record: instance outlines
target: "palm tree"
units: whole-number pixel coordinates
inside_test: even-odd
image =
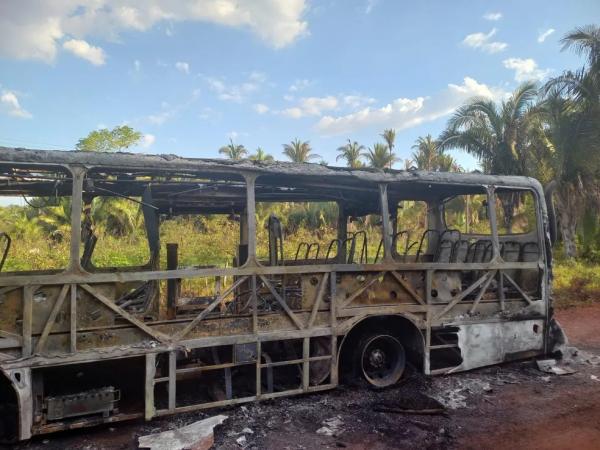
[[[219,153],[227,156],[227,158],[234,160],[241,160],[247,155],[247,151],[243,145],[238,145],[234,144],[232,139],[230,137],[230,142],[228,145],[224,146],[219,149]]]
[[[451,155],[441,152],[437,155],[437,170],[441,172],[461,172],[464,170]]]
[[[555,198],[557,205],[556,210],[566,257],[577,257],[576,238],[577,229],[587,209],[597,210],[600,200],[600,183],[598,179],[600,168],[600,26],[586,26],[570,32],[562,39],[563,49],[574,49],[576,53],[586,55],[587,65],[576,72],[568,71],[557,77],[548,81],[544,87],[544,99],[539,107],[543,115],[535,136],[537,144],[550,162],[552,177],[556,182]]]
[[[397,159],[393,156],[393,151],[395,144],[396,133],[395,129],[385,129],[381,135],[381,136],[385,141],[389,150],[390,158],[389,163],[389,167],[391,170],[393,164]]]
[[[363,163],[360,159],[365,148],[365,147],[357,142],[356,141],[352,142],[348,138],[348,143],[342,146],[338,147],[337,151],[340,154],[336,157],[336,161],[342,159],[346,160],[348,167],[353,168],[358,168],[363,167]]]
[[[135,230],[141,230],[143,223],[143,217],[139,205],[127,199],[112,197],[96,197],[92,203],[92,207],[91,211],[93,222],[98,230],[113,236],[123,237],[133,234]]]
[[[576,54],[586,56],[587,61],[590,72],[595,73],[598,77],[598,70],[600,63],[600,27],[596,25],[589,25],[577,28],[566,35],[561,40],[563,46],[563,50],[571,49],[575,51]]]
[[[518,87],[509,99],[502,102],[498,105],[491,100],[475,99],[460,107],[449,120],[446,128],[440,136],[438,147],[442,151],[451,148],[458,148],[464,150],[479,159],[485,171],[494,174],[528,175],[528,154],[526,146],[530,124],[536,113],[532,106],[538,91],[534,82],[527,82]]]
[[[556,90],[547,95],[542,104],[543,110],[543,121],[540,125],[539,144],[544,147],[546,159],[550,161],[553,175],[557,182],[555,198],[557,205],[556,211],[563,241],[566,257],[575,257],[577,253],[575,242],[578,222],[585,208],[585,196],[583,182],[586,164],[582,157],[588,150],[583,146],[582,137],[578,131],[581,125],[582,115],[577,109],[577,105],[569,99],[563,98]]]
[[[388,145],[381,143],[375,143],[372,148],[369,148],[366,153],[363,153],[363,155],[367,160],[369,166],[374,168],[383,169],[392,165],[397,159],[394,155],[388,152]]]
[[[418,169],[423,170],[432,171],[437,170],[438,166],[438,161],[437,161],[439,154],[437,142],[436,142],[429,133],[426,137],[419,137],[412,147],[416,151],[412,153],[412,158]]]
[[[268,154],[260,147],[259,146],[256,150],[255,154],[251,155],[249,158],[250,160],[259,161],[274,161],[274,157],[272,155]]]
[[[283,144],[283,152],[292,162],[299,163],[308,163],[311,159],[321,158],[319,155],[312,153],[312,149],[308,141],[300,141],[297,137],[289,144]]]
[[[451,148],[462,149],[478,158],[485,172],[495,174],[530,175],[530,168],[534,166],[529,146],[530,133],[538,112],[533,103],[538,94],[537,85],[532,82],[526,82],[517,88],[509,99],[498,104],[486,99],[475,99],[460,107],[449,120],[446,128],[440,136],[438,147],[441,151]],[[515,207],[521,202],[521,196],[515,193],[507,193],[499,196],[504,210],[504,225],[507,230],[511,229]]]
[[[70,223],[71,201],[69,198],[63,197],[52,199],[38,197],[27,201],[29,207],[26,214],[27,218],[38,228],[42,231],[43,235],[48,237],[54,241],[59,242],[68,237],[70,232]]]
[[[426,135],[428,136],[418,138],[412,148],[416,150],[412,154],[412,160],[410,160],[409,165],[416,164],[416,167],[421,170],[449,172],[450,171],[457,172],[462,170],[453,157],[445,153],[439,146],[437,141],[433,139],[431,135]]]

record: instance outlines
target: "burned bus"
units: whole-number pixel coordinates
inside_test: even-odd
[[[544,193],[538,181],[524,177],[455,173],[338,168],[314,164],[182,158],[172,155],[115,154],[0,148],[0,199],[15,199],[55,213],[51,241],[23,240],[6,219],[0,232],[0,434],[3,440],[25,440],[34,435],[132,419],[154,417],[330,389],[346,378],[357,377],[376,389],[391,386],[401,379],[408,364],[427,375],[444,375],[551,352],[554,340],[551,298],[551,230]],[[302,205],[306,212],[317,206],[329,214],[331,227],[293,235],[288,217],[295,211],[290,205]],[[109,217],[103,223],[123,223],[125,214],[135,225],[100,229],[99,210]],[[134,257],[126,257],[132,231],[139,234]],[[14,215],[26,225],[35,219]]]

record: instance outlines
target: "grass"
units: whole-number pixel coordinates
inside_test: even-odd
[[[587,305],[600,302],[600,265],[587,263],[579,261],[560,261],[555,265],[553,270],[554,276],[553,286],[554,292],[554,304],[556,308],[561,309],[567,308],[575,306]]]
[[[239,223],[221,217],[203,221],[199,223],[192,220],[168,220],[161,226],[161,245],[163,249],[166,243],[179,243],[179,267],[202,266],[232,267],[239,238]],[[600,265],[578,261],[571,261],[560,258],[555,262],[553,287],[555,308],[561,309],[600,302]],[[40,229],[15,236],[3,272],[28,270],[61,269],[67,267],[69,252],[69,239],[56,240],[44,237]],[[143,231],[138,230],[128,237],[118,237],[105,233],[100,233],[93,260],[96,267],[128,267],[145,264],[149,258],[146,238]],[[326,226],[313,231],[300,227],[285,235],[285,259],[293,259],[300,242],[318,242],[320,246],[320,257],[324,258],[329,243],[336,235],[335,229]],[[268,233],[263,223],[257,229],[257,251],[259,259],[268,259]],[[373,262],[380,239],[378,227],[368,227],[369,262]],[[166,251],[161,251],[161,268],[166,268]],[[202,285],[200,290],[205,291],[209,286]],[[205,284],[207,280],[197,280]],[[189,289],[201,287],[193,285]]]

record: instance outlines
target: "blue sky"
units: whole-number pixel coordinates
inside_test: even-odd
[[[140,3],[133,0],[55,0],[51,2],[4,0],[0,4],[0,145],[71,150],[79,139],[93,129],[126,123],[144,133],[144,144],[135,151],[213,158],[230,137],[252,152],[259,146],[280,159],[282,144],[296,137],[310,141],[316,153],[335,165],[336,148],[350,138],[370,147],[384,128],[397,128],[397,155],[408,158],[415,139],[422,134],[438,135],[453,109],[474,95],[500,99],[526,79],[542,79],[583,64],[574,54],[560,51],[559,38],[572,28],[599,20],[600,4],[597,0],[563,1],[439,1],[415,2],[384,0],[323,1],[285,0],[148,0]],[[465,168],[475,167],[472,158],[456,153]]]

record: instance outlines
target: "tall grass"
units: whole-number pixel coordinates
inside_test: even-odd
[[[600,302],[600,268],[597,264],[593,264],[579,261],[567,261],[559,261],[554,268],[554,279],[553,286],[554,290],[555,306],[560,309],[585,304],[591,304],[596,302]]]

